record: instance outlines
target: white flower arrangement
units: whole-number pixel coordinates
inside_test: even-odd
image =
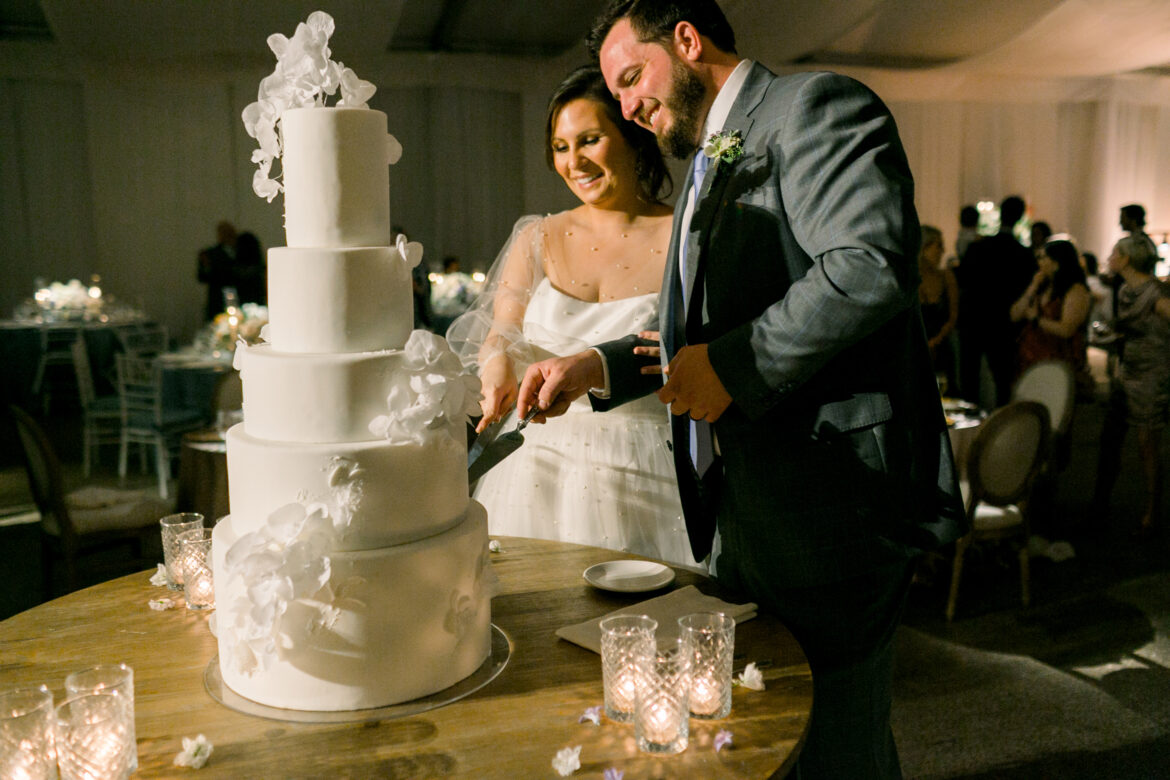
[[[406,343],[403,370],[395,372],[387,400],[388,414],[376,416],[369,424],[370,432],[397,444],[413,442],[422,444],[428,430],[444,430],[457,439],[464,436],[466,420],[479,409],[480,382],[470,369],[465,368],[443,338],[425,330],[414,330]]]
[[[259,166],[253,178],[253,188],[257,195],[271,201],[283,187],[271,174],[273,161],[282,155],[281,139],[276,126],[284,110],[325,105],[326,97],[341,93],[337,107],[367,108],[367,102],[377,90],[374,85],[357,77],[355,73],[340,62],[332,62],[328,41],[335,28],[334,19],[326,12],[316,11],[309,15],[306,22],[299,23],[292,39],[275,32],[266,41],[278,60],[275,70],[260,83],[257,101],[244,108],[242,116],[248,134],[259,142],[259,148],[253,152],[251,160]]]
[[[713,159],[717,158],[726,163],[732,163],[744,154],[742,133],[738,130],[711,133],[703,147],[703,154],[707,157]]]

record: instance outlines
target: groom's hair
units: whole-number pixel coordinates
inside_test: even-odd
[[[601,46],[613,26],[623,18],[628,18],[633,29],[641,42],[656,42],[666,46],[672,39],[674,30],[678,23],[684,21],[690,22],[701,35],[705,36],[721,51],[732,54],[736,53],[734,32],[715,0],[611,0],[610,4],[599,15],[586,39],[588,51],[594,59],[598,58]]]

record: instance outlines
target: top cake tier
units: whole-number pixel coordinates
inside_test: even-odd
[[[383,112],[366,109],[314,107],[286,110],[281,116],[283,184],[284,188],[286,240],[289,247],[326,248],[390,246],[389,169],[392,141],[387,132],[387,118]]]

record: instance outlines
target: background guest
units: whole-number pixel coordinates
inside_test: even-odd
[[[998,233],[970,244],[958,275],[962,305],[959,323],[960,366],[959,379],[962,398],[980,404],[983,395],[980,385],[983,361],[985,357],[995,386],[993,404],[998,407],[1008,402],[1016,370],[1016,346],[1018,327],[1010,318],[1011,305],[1028,286],[1036,271],[1036,261],[1030,250],[1019,243],[1012,230],[1024,215],[1025,203],[1019,196],[1009,196],[1002,201],[1000,209],[1001,225]]]
[[[943,377],[946,385],[940,384],[940,389],[945,393],[949,387],[955,387],[955,364],[951,338],[959,317],[959,292],[954,273],[942,263],[944,247],[942,232],[929,224],[921,227],[922,243],[918,258],[920,277],[919,300],[935,374]]]
[[[224,310],[224,287],[235,287],[233,268],[235,260],[236,229],[230,221],[220,221],[216,227],[216,243],[200,251],[197,264],[197,279],[208,286],[205,310],[205,320],[209,321]]]
[[[1059,239],[1046,242],[1039,257],[1039,267],[1027,288],[1010,309],[1011,321],[1022,323],[1017,354],[1017,374],[1040,360],[1056,359],[1067,362],[1078,376],[1088,377],[1086,360],[1085,325],[1091,304],[1091,299],[1077,249],[1070,240]]]
[[[266,304],[267,290],[266,267],[263,251],[258,238],[251,232],[246,231],[239,234],[236,240],[236,255],[233,269],[239,302]]]
[[[970,245],[981,237],[978,232],[979,211],[975,205],[967,204],[961,208],[959,218],[959,227],[955,242],[955,255],[953,265],[960,265]]]
[[[1137,428],[1139,453],[1146,487],[1145,506],[1136,533],[1142,536],[1152,535],[1158,527],[1161,502],[1161,466],[1159,458],[1160,439],[1170,405],[1170,300],[1166,287],[1152,275],[1158,256],[1153,242],[1140,231],[1134,231],[1116,244],[1107,262],[1111,270],[1125,280],[1119,294],[1114,329],[1123,339],[1118,374],[1112,385],[1108,412],[1102,429],[1096,487],[1092,507],[1092,518],[1107,518],[1110,494],[1119,475],[1124,438],[1130,426]]]

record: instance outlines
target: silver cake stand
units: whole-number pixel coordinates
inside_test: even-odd
[[[375,721],[411,716],[456,702],[483,688],[500,674],[507,664],[512,652],[512,641],[497,625],[491,624],[491,648],[488,658],[473,674],[452,686],[425,697],[385,707],[343,711],[304,711],[272,707],[255,702],[236,693],[223,683],[219,668],[218,654],[212,658],[204,672],[204,684],[211,697],[230,709],[249,715],[279,721],[306,723],[349,723]]]

